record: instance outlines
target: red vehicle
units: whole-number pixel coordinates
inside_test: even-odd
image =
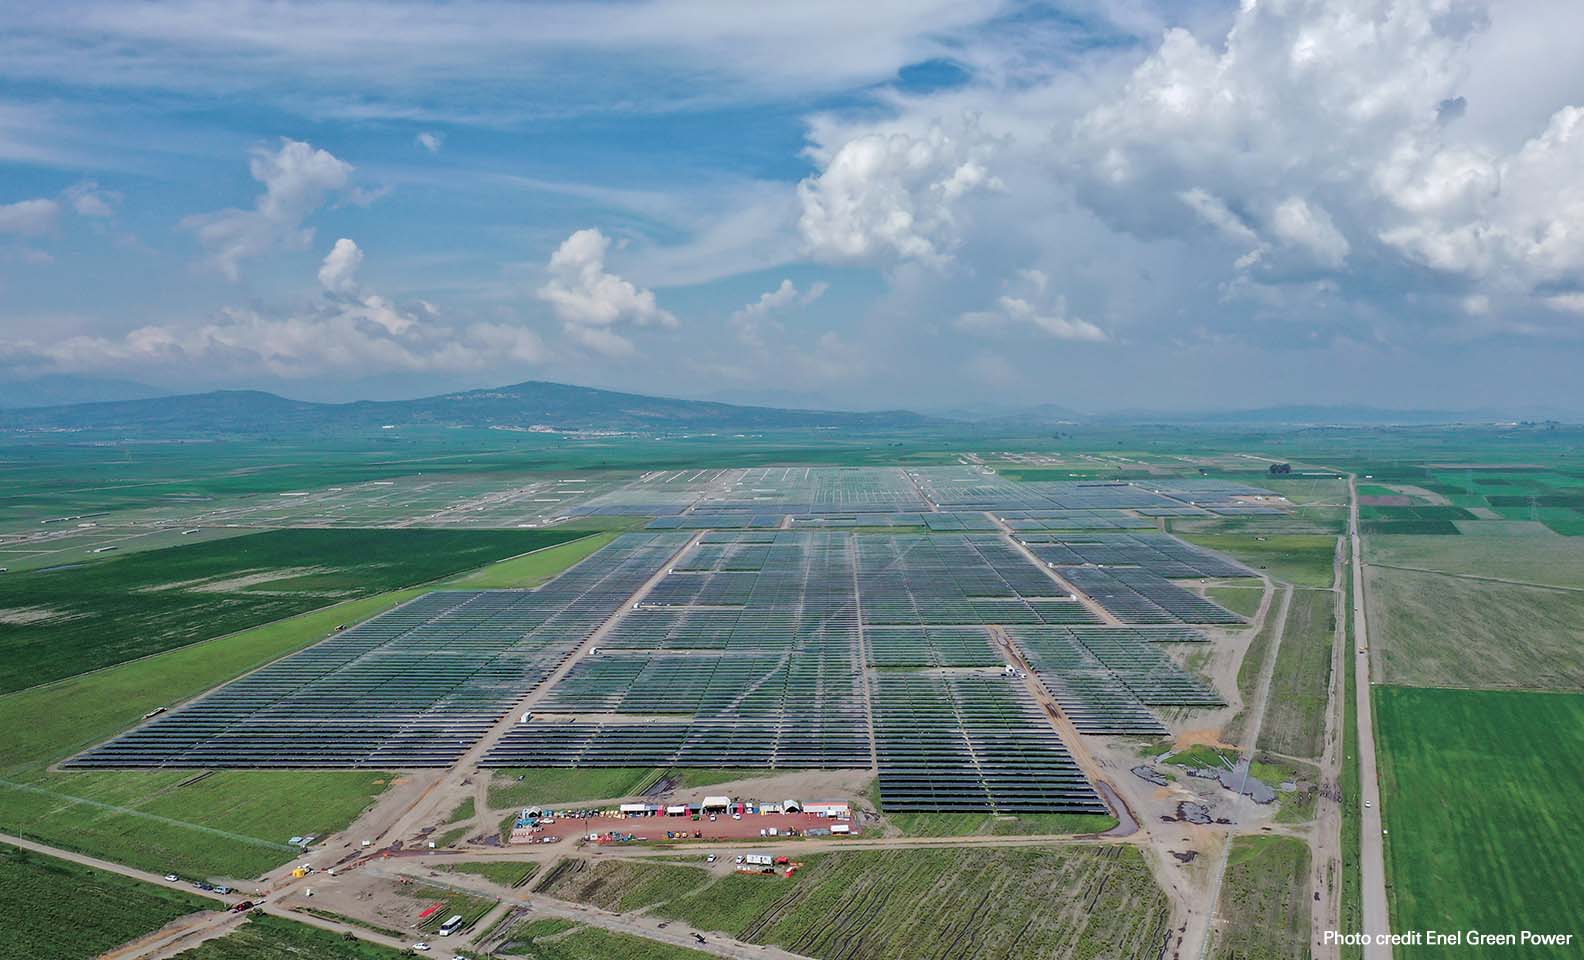
[[[250,900],[243,900],[232,907],[231,909],[237,912],[245,912],[251,909],[255,906],[254,902]]]

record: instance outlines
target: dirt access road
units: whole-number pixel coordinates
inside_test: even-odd
[[[1360,863],[1361,867],[1363,931],[1371,941],[1389,932],[1389,909],[1384,876],[1384,846],[1372,710],[1371,651],[1368,638],[1356,474],[1349,474],[1349,534],[1351,550],[1354,651],[1360,780],[1362,802]],[[1392,954],[1391,946],[1370,942],[1364,948],[1365,960],[1389,960]]]

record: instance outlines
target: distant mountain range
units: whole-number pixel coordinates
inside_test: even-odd
[[[571,431],[730,431],[809,428],[861,430],[914,429],[946,422],[905,411],[855,412],[796,410],[654,397],[540,381],[530,381],[510,386],[459,392],[412,400],[327,403],[292,400],[261,391],[219,391],[188,395],[0,410],[0,429],[42,431],[95,430],[166,436],[227,434],[272,435],[339,432],[409,426],[431,426]]]
[[[1050,403],[1024,407],[987,404],[942,410],[931,416],[908,411],[848,412],[664,398],[540,381],[405,400],[328,403],[289,399],[263,391],[231,390],[165,397],[155,388],[127,381],[48,378],[22,384],[0,385],[0,431],[106,431],[128,436],[297,435],[370,431],[388,427],[431,426],[574,432],[725,432],[822,428],[869,432],[926,429],[974,431],[1009,436],[1035,432],[1100,429],[1119,425],[1246,426],[1350,426],[1416,425],[1562,417],[1536,410],[1513,413],[1390,410],[1366,406],[1284,406],[1238,411],[1084,413]]]
[[[168,395],[169,391],[129,380],[108,378],[95,378],[56,374],[26,380],[0,383],[0,410],[85,403],[145,399]]]

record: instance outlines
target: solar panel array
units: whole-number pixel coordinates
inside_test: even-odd
[[[873,763],[859,654],[859,633],[850,541],[845,534],[815,533],[711,533],[680,557],[642,602],[622,616],[601,640],[598,654],[582,660],[539,702],[534,720],[517,728],[488,752],[485,766],[589,765],[617,755],[628,763],[824,767],[869,767]],[[731,743],[725,756],[705,748],[724,737]],[[575,716],[572,725],[557,715]]]
[[[1151,571],[1197,574],[1230,562],[1166,536],[1147,534],[1026,534],[1032,548],[1061,552],[1069,581],[1112,602],[1123,585],[1164,613],[1163,626],[1101,626],[1087,607],[1007,536],[969,531],[893,535],[742,527],[690,535],[678,532],[627,534],[537,591],[438,591],[342,633],[75,758],[75,766],[412,767],[451,765],[600,629],[597,646],[531,702],[532,720],[515,725],[487,751],[482,766],[720,766],[877,769],[888,810],[1104,811],[1024,680],[1000,675],[1005,656],[987,625],[1008,625],[1044,684],[1085,732],[1162,732],[1150,705],[1219,705],[1220,699],[1159,651],[1159,642],[1204,642],[1206,635],[1176,621],[1199,614],[1159,585],[1207,603]],[[830,484],[796,474],[719,471],[654,477],[660,488],[714,488],[717,499],[759,482],[828,492]],[[844,490],[880,501],[908,496],[896,487],[853,476]]]
[[[1002,536],[977,534],[858,537],[858,577],[863,619],[866,625],[922,625],[1095,622],[1092,613]]]
[[[1163,533],[1111,533],[1097,532],[1078,535],[1043,534],[1033,533],[1018,536],[1038,558],[1058,566],[1090,564],[1112,567],[1139,567],[1162,578],[1189,578],[1254,577],[1259,575],[1247,567],[1222,555]]]
[[[1181,642],[1182,633],[1136,629],[1097,627],[1054,628],[1046,627],[1009,627],[1008,634],[1019,646],[1042,683],[1081,733],[1163,735],[1167,728],[1148,707],[1153,706],[1182,706],[1211,707],[1225,705],[1222,698],[1154,645],[1160,642]]]
[[[434,592],[230,683],[211,694],[67,761],[71,767],[406,767],[449,766],[650,578],[688,539],[678,534],[626,534],[538,591]]]
[[[1170,581],[1144,570],[1132,568],[1062,567],[1058,570],[1067,580],[1123,623],[1134,624],[1159,624],[1180,623],[1236,625],[1244,622],[1242,617],[1201,596]]]
[[[956,811],[1106,813],[1106,808],[1022,682],[993,675],[944,675],[924,672],[878,671],[870,679],[881,800],[888,811]]]

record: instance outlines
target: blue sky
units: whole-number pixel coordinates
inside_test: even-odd
[[[0,0],[0,378],[56,373],[131,378],[166,388],[261,387],[300,397],[406,396],[540,378],[671,394],[863,407],[1058,404],[1087,409],[1352,401],[1405,407],[1550,406],[1578,410],[1584,290],[1584,68],[1570,46],[1584,11],[1562,0],[1294,0],[1236,3],[811,2],[779,8],[678,0],[627,3],[81,2],[50,9]]]

